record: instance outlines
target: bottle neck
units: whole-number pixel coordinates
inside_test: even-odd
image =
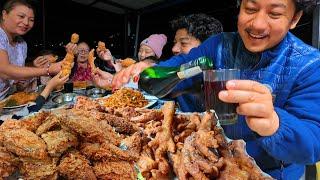
[[[201,73],[202,73],[202,68],[201,70],[200,66],[196,66],[182,71],[177,72],[177,77],[178,75],[179,79],[186,79],[197,75]]]
[[[213,69],[213,62],[210,58],[203,56],[204,57],[200,57],[194,60],[187,63],[181,65],[180,67],[180,71],[182,71],[188,69],[192,67],[198,66],[203,70]]]

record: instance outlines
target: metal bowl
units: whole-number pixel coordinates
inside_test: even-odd
[[[59,94],[53,97],[52,100],[55,103],[61,105],[63,104],[74,103],[76,99],[77,94],[75,93],[65,93],[63,94]]]
[[[93,98],[97,98],[105,96],[108,94],[109,94],[109,92],[103,89],[99,88],[95,88],[97,87],[90,89],[86,91],[86,95],[89,97]]]

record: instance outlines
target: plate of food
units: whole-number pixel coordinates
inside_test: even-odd
[[[0,106],[4,109],[13,109],[20,108],[26,106],[31,102],[35,101],[38,95],[38,93],[18,92],[9,96],[0,102]]]
[[[150,107],[156,103],[158,99],[157,97],[149,95],[145,95],[140,92],[140,91],[130,88],[121,88],[114,93],[110,95],[100,98],[98,100],[102,105],[108,108],[116,108],[129,107],[142,108],[146,108]]]
[[[73,89],[76,90],[82,90],[86,89],[89,85],[89,82],[85,81],[74,81],[73,84]]]

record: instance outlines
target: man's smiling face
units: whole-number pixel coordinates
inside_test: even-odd
[[[246,48],[250,51],[255,53],[262,52],[275,46],[283,39],[289,30],[294,28],[298,22],[302,14],[302,12],[295,13],[295,5],[294,0],[242,0],[240,10],[238,21],[238,30]]]

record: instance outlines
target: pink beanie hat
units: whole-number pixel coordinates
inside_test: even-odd
[[[151,48],[155,53],[158,58],[160,58],[162,54],[162,50],[167,41],[167,39],[166,35],[162,34],[152,34],[147,38],[143,40],[140,44],[140,46],[143,45],[145,45]]]

